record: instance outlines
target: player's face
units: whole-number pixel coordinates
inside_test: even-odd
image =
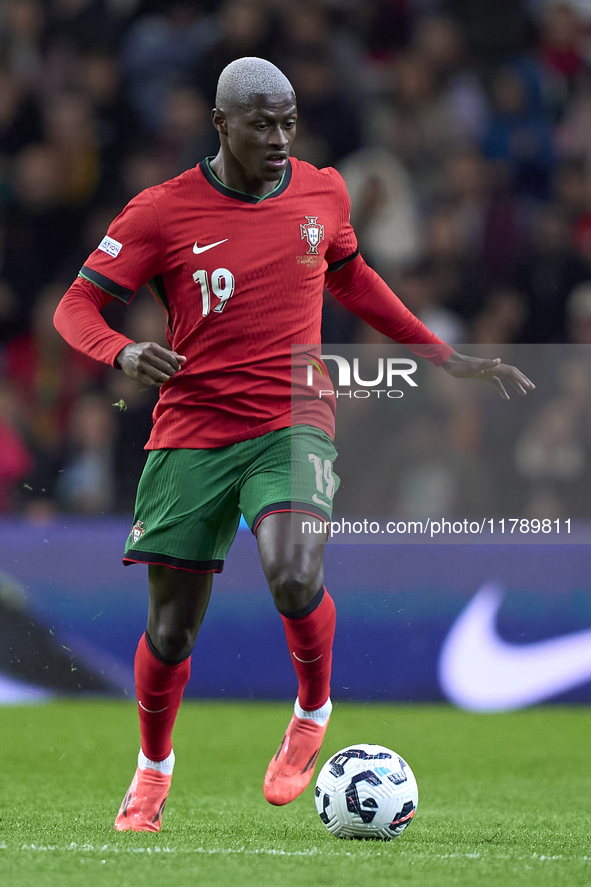
[[[293,92],[280,95],[255,97],[248,107],[238,106],[232,108],[224,115],[226,143],[234,161],[240,166],[246,181],[276,182],[280,180],[286,168],[290,149],[296,132],[297,109]]]

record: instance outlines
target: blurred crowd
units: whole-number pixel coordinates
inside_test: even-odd
[[[114,217],[132,196],[179,173],[217,150],[217,136],[209,120],[218,74],[232,59],[251,54],[272,60],[290,77],[298,97],[299,123],[293,154],[318,166],[335,165],[346,179],[362,254],[418,316],[449,343],[591,343],[591,5],[585,0],[268,0],[4,0],[0,5],[0,512],[16,512],[41,521],[59,510],[95,514],[130,511],[155,397],[125,377],[70,350],[52,328],[53,309]],[[163,310],[142,290],[129,308],[113,303],[104,311],[109,323],[134,339],[165,342]],[[372,343],[383,339],[326,295],[324,341]]]

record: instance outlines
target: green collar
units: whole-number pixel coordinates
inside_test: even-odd
[[[223,183],[217,176],[212,169],[210,163],[214,158],[214,156],[207,156],[199,165],[200,168],[207,181],[218,191],[226,196],[245,202],[252,204],[258,204],[266,200],[277,197],[285,191],[291,181],[292,171],[291,161],[289,160],[281,179],[272,191],[267,194],[260,197],[232,188]]]

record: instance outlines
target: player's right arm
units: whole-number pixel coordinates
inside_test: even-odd
[[[115,298],[128,304],[140,286],[161,270],[161,244],[160,231],[152,199],[147,191],[131,201],[110,227],[106,236],[84,265],[79,276],[66,293],[58,306],[54,318],[56,329],[71,346],[94,359],[122,369],[125,373],[143,384],[160,386],[170,379],[184,363],[184,357],[153,342],[137,343],[112,329],[101,314],[102,309]]]
[[[154,342],[137,343],[112,329],[107,323],[100,312],[113,298],[87,280],[79,277],[68,290],[59,304],[54,317],[54,325],[62,337],[75,349],[108,365],[121,368],[126,374],[143,384],[159,387],[171,378],[185,362],[186,358]]]

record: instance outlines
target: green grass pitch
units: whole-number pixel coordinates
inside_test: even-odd
[[[290,806],[274,809],[264,801],[261,788],[264,771],[290,716],[289,703],[184,703],[175,732],[176,771],[160,834],[115,833],[112,820],[134,771],[138,745],[135,707],[125,702],[65,701],[38,707],[0,708],[0,884],[7,887],[138,887],[145,885],[236,887],[358,887],[497,887],[591,886],[591,711],[585,708],[547,708],[494,716],[470,715],[445,706],[336,704],[320,759],[353,742],[373,742],[392,747],[406,758],[417,775],[420,796],[417,816],[402,836],[388,843],[337,840],[327,833],[316,814],[312,786]]]

